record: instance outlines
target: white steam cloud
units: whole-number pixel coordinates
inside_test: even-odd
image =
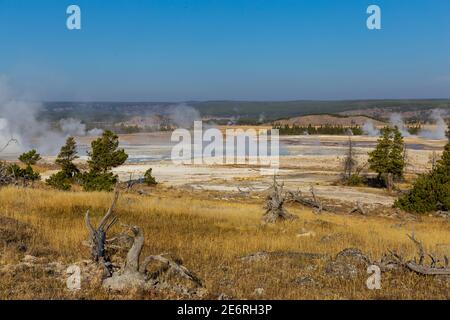
[[[411,136],[402,118],[402,115],[398,113],[392,113],[390,116],[390,124],[394,125],[392,126],[397,126],[403,137],[407,137]]]
[[[363,125],[362,129],[365,134],[372,137],[375,136],[379,136],[380,132],[380,130],[375,127],[373,123],[374,122],[368,121]]]
[[[444,118],[445,117],[447,116],[447,111],[440,109],[434,109],[431,113],[430,118],[435,122],[435,126],[434,130],[430,129],[431,130],[424,129],[420,130],[419,135],[419,136],[424,138],[426,139],[437,140],[446,139],[446,135],[447,125]]]
[[[86,129],[86,125],[81,122],[81,120],[72,118],[68,118],[66,119],[61,119],[59,122],[60,128],[62,133],[66,136],[97,136],[102,134],[103,130],[95,128],[91,130],[87,131]]]
[[[85,125],[78,120],[72,119],[61,120],[59,124],[62,130],[53,129],[48,122],[38,119],[38,115],[43,107],[41,103],[27,101],[16,94],[8,84],[5,77],[0,76],[0,146],[6,145],[11,139],[15,139],[18,143],[9,145],[7,151],[12,153],[24,151],[33,148],[46,155],[52,155],[56,154],[69,135],[87,135]]]
[[[176,125],[181,128],[190,128],[194,125],[194,121],[201,119],[200,113],[196,109],[185,104],[179,104],[177,105],[169,106],[168,111],[168,118]]]

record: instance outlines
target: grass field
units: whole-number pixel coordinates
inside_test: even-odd
[[[261,225],[260,218],[263,212],[262,203],[237,203],[206,199],[169,190],[162,190],[151,196],[141,196],[129,193],[121,194],[116,211],[122,222],[140,226],[146,235],[145,254],[169,253],[182,259],[185,266],[194,271],[204,282],[209,293],[207,298],[214,298],[223,293],[234,298],[299,299],[449,299],[449,283],[405,272],[382,273],[382,290],[368,290],[365,284],[367,274],[362,274],[355,279],[345,280],[323,272],[326,262],[344,248],[358,247],[373,260],[377,260],[389,249],[394,249],[411,258],[415,253],[415,248],[405,235],[412,231],[423,241],[427,249],[433,252],[448,254],[450,224],[439,218],[425,217],[412,221],[375,217],[318,214],[295,207],[288,207],[289,211],[297,215],[299,220],[273,225]],[[69,264],[89,257],[89,250],[81,244],[87,237],[83,216],[86,210],[90,208],[94,222],[108,209],[112,195],[107,193],[62,192],[42,189],[0,188],[0,215],[13,218],[30,226],[33,230],[27,251],[30,254]],[[65,289],[65,283],[45,273],[25,270],[23,272],[3,273],[0,278],[0,299],[59,298],[141,298],[145,299],[174,298],[170,293],[131,293],[127,295],[114,295],[92,287],[73,293]],[[324,253],[328,257],[320,259],[295,258],[288,255],[275,256],[263,261],[245,262],[240,257],[260,251]],[[18,262],[24,254],[4,247],[0,261],[1,265]],[[296,237],[302,228],[315,232],[315,237]],[[309,285],[298,284],[297,280],[306,277],[314,280]],[[255,296],[255,288],[264,288],[263,294]]]

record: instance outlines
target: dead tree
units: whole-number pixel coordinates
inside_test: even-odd
[[[288,220],[292,220],[298,217],[291,214],[284,209],[284,204],[286,200],[286,194],[283,193],[284,183],[278,184],[276,180],[276,176],[274,174],[272,189],[270,193],[266,199],[266,203],[264,207],[267,210],[263,216],[263,221],[267,223],[274,223],[278,221]]]
[[[344,180],[349,180],[352,176],[354,171],[354,167],[357,165],[357,161],[354,158],[353,143],[350,135],[349,134],[348,145],[348,150],[343,162],[344,171],[343,176],[344,176]]]
[[[356,204],[356,206],[349,211],[349,214],[352,214],[356,212],[357,213],[359,213],[363,215],[367,215],[367,214],[360,201],[357,201]]]
[[[289,199],[290,201],[298,203],[307,207],[309,207],[313,208],[316,213],[320,213],[323,211],[329,212],[333,213],[333,210],[324,206],[323,204],[318,198],[316,194],[314,186],[310,185],[310,190],[312,197],[312,199],[307,198],[302,195],[301,191],[297,190],[297,192],[289,192]]]
[[[438,163],[439,158],[436,152],[437,151],[433,151],[431,155],[430,154],[430,158],[429,162],[431,165],[431,169],[432,171],[436,169],[437,161]]]
[[[147,256],[146,258],[140,259],[141,254],[144,244],[144,237],[142,231],[136,226],[129,227],[133,235],[133,243],[127,254],[124,268],[119,270],[103,281],[103,286],[107,289],[116,291],[120,291],[128,289],[142,289],[146,290],[151,289],[173,289],[179,293],[189,294],[190,289],[182,285],[170,285],[160,278],[162,274],[169,274],[178,276],[192,283],[195,288],[202,288],[202,282],[195,274],[180,264],[168,258],[164,257],[165,254]],[[161,265],[156,271],[149,273],[146,268],[153,262],[157,262]]]
[[[4,162],[0,163],[0,185],[8,185],[16,183],[17,181],[16,177],[14,173],[11,169],[11,166],[6,163],[7,162]],[[14,139],[16,138],[11,138],[5,145],[0,148],[0,153],[2,152],[9,147],[12,143],[19,144],[18,140]]]
[[[413,241],[417,249],[419,256],[410,261],[406,261],[398,254],[390,250],[389,251],[391,255],[397,262],[397,263],[418,274],[425,275],[445,275],[450,276],[449,260],[447,256],[444,255],[443,259],[441,260],[434,255],[426,252],[421,242],[415,238],[414,234],[410,235],[407,235],[411,241]],[[427,255],[431,261],[430,265],[428,266],[424,264]]]
[[[142,178],[133,179],[133,173],[130,173],[129,179],[126,183],[126,187],[128,191],[131,191],[135,185],[142,184],[146,181],[144,180],[146,179]]]
[[[85,224],[89,231],[89,243],[91,247],[91,256],[92,260],[101,264],[104,268],[106,277],[111,276],[112,272],[112,265],[109,258],[106,253],[107,231],[117,222],[118,218],[114,213],[114,209],[119,195],[119,185],[117,184],[115,188],[112,203],[108,210],[101,220],[97,228],[93,227],[90,221],[89,210],[87,210],[85,217]]]
[[[117,184],[115,188],[114,195],[111,206],[101,220],[97,228],[92,227],[89,216],[89,211],[86,212],[85,219],[85,224],[89,231],[89,243],[91,247],[91,257],[94,262],[101,264],[105,271],[102,286],[107,289],[119,291],[129,289],[170,289],[183,294],[191,294],[192,290],[182,285],[170,285],[163,279],[161,279],[161,275],[168,274],[176,275],[193,283],[195,288],[202,288],[202,281],[194,274],[179,263],[165,257],[164,254],[148,256],[141,261],[140,257],[142,249],[144,245],[144,237],[141,230],[135,226],[131,227],[127,226],[132,233],[131,237],[126,234],[120,234],[107,240],[107,231],[118,221],[118,217],[114,213],[114,209],[116,205],[119,194],[119,185]],[[127,254],[124,267],[113,266],[107,250],[114,247],[122,247],[111,244],[116,241],[125,239],[126,241],[131,240],[132,244]],[[147,272],[147,267],[153,262],[158,262],[160,265],[156,272],[151,273]]]
[[[0,147],[0,152],[2,152],[12,144],[12,143],[19,144],[18,140],[14,138],[11,138],[1,149]]]
[[[16,178],[13,172],[11,172],[10,168],[7,164],[3,162],[4,163],[0,163],[0,185],[8,185],[13,184],[16,182]]]

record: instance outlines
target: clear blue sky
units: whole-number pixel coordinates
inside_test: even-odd
[[[17,89],[45,100],[160,101],[239,99],[252,100],[337,99],[381,98],[450,98],[450,0],[370,0],[275,0],[110,0],[0,0],[0,75],[5,75]],[[66,7],[71,4],[78,4],[82,11],[82,31],[70,31],[66,29]],[[382,31],[369,31],[366,27],[366,9],[369,4],[378,4],[382,10]]]

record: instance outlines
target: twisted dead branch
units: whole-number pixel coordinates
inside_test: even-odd
[[[289,201],[298,203],[304,206],[313,208],[316,213],[320,213],[324,211],[332,213],[334,212],[333,210],[329,208],[324,206],[323,204],[318,198],[316,194],[315,189],[313,185],[310,186],[310,190],[312,197],[312,199],[307,198],[303,196],[300,190],[297,190],[297,192],[288,192],[289,197]]]
[[[422,275],[450,275],[449,261],[448,257],[444,255],[443,260],[441,260],[434,255],[426,252],[424,248],[422,243],[417,239],[415,237],[414,233],[410,235],[407,235],[411,241],[415,244],[419,256],[409,261],[404,261],[403,257],[393,251],[389,250],[391,255],[397,262],[399,264],[412,271]],[[429,266],[424,264],[427,255],[430,258],[431,262]]]
[[[357,201],[356,204],[356,206],[349,211],[349,214],[358,213],[362,214],[363,215],[367,215],[367,213],[363,206],[362,205],[360,201]]]
[[[89,243],[91,247],[91,257],[93,261],[100,263],[103,267],[105,271],[105,276],[107,277],[111,276],[112,272],[112,265],[109,258],[106,253],[106,246],[107,238],[106,234],[109,229],[118,221],[118,217],[114,214],[114,210],[119,194],[119,185],[117,184],[115,188],[114,193],[113,199],[111,205],[106,213],[101,220],[97,228],[94,228],[91,223],[89,215],[90,213],[88,209],[85,215],[85,224],[88,229],[89,233]]]
[[[9,147],[12,143],[19,144],[18,140],[14,138],[11,138],[1,149],[0,147],[0,152],[2,152]]]

